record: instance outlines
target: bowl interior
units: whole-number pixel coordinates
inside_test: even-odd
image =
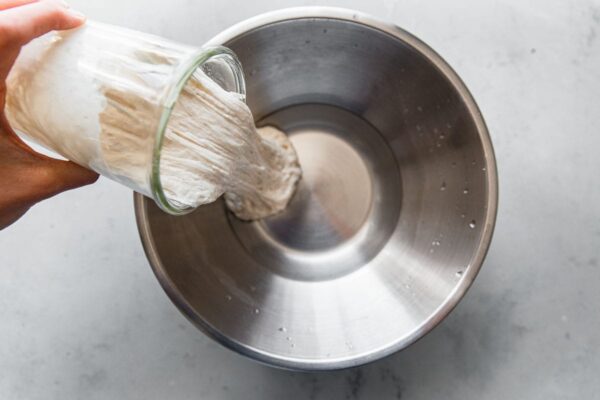
[[[288,210],[262,222],[242,223],[227,212],[222,201],[200,208],[188,216],[172,217],[160,211],[152,202],[138,196],[136,206],[142,238],[152,265],[168,294],[191,320],[222,343],[256,359],[284,367],[307,369],[331,369],[361,364],[407,346],[437,324],[458,301],[477,273],[489,243],[495,212],[495,166],[487,132],[475,104],[458,78],[436,54],[409,34],[353,14],[337,16],[277,18],[231,34],[225,44],[239,56],[246,74],[248,101],[258,125],[272,124],[288,132],[299,154],[305,176]]]

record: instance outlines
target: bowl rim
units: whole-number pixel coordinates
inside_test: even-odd
[[[267,365],[285,369],[306,371],[335,370],[355,367],[381,359],[407,347],[423,337],[439,324],[456,306],[466,293],[480,270],[490,246],[497,216],[498,204],[498,178],[496,160],[489,132],[478,106],[463,81],[439,54],[415,36],[399,27],[359,11],[334,7],[308,6],[282,9],[261,14],[238,23],[218,34],[208,41],[206,45],[222,45],[253,30],[268,25],[289,20],[313,18],[318,19],[335,19],[360,24],[387,34],[411,46],[434,65],[454,87],[460,95],[474,121],[481,140],[484,153],[486,171],[488,200],[484,222],[480,239],[466,272],[441,305],[416,329],[409,335],[391,344],[360,354],[343,358],[320,360],[285,357],[258,350],[225,336],[199,316],[177,289],[162,266],[149,226],[147,210],[149,199],[138,193],[134,193],[134,208],[139,233],[146,256],[159,282],[171,300],[189,321],[210,337],[222,345],[254,360]]]

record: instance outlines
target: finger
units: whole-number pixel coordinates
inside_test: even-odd
[[[25,214],[29,209],[31,205],[22,205],[24,206],[19,206],[7,208],[0,206],[0,231],[15,222]]]
[[[70,161],[52,160],[45,168],[48,179],[47,186],[48,191],[45,197],[50,197],[67,190],[76,188],[94,183],[98,179],[99,175],[93,171],[80,166]]]
[[[32,155],[43,162],[43,167],[39,171],[43,176],[49,179],[51,191],[59,192],[93,183],[98,179],[98,174],[73,162],[55,159],[37,152],[25,143],[12,129],[8,123],[4,114],[0,112],[0,139],[4,139],[13,146],[15,146],[27,154]]]
[[[94,183],[98,179],[99,175],[92,171],[82,167],[72,162],[53,159],[54,160],[46,160],[28,171],[27,178],[27,184],[30,185],[27,195],[29,196],[21,202],[31,205],[54,196],[65,191],[73,189]]]
[[[5,10],[16,7],[31,3],[38,1],[39,0],[0,0],[0,10]]]
[[[54,160],[55,162],[45,162],[41,165],[37,166],[27,163],[17,166],[8,166],[13,169],[9,179],[15,180],[12,184],[4,188],[3,196],[0,196],[0,230],[11,224],[19,218],[32,206],[38,202],[51,197],[67,190],[93,183],[97,180],[98,175],[71,162]]]
[[[80,13],[69,8],[65,3],[55,0],[44,0],[9,9],[0,13],[0,29],[6,40],[11,41],[15,41],[21,45],[24,45],[33,39],[53,30],[62,30],[74,28],[80,25],[85,21],[85,17]]]
[[[0,137],[8,139],[12,144],[18,147],[22,150],[29,153],[38,154],[34,150],[23,141],[10,126],[3,111],[0,111]],[[0,97],[0,110],[4,109],[3,99]],[[1,96],[1,90],[0,93]]]
[[[56,160],[64,166],[57,172],[57,178],[62,182],[63,190],[66,190],[88,185],[98,181],[99,175],[95,172],[70,161]]]
[[[0,187],[2,191],[0,198],[0,212],[12,205],[31,205],[64,191],[93,183],[98,179],[98,174],[71,162],[54,159],[34,151],[25,144],[15,135],[2,133],[3,129],[0,127]]]

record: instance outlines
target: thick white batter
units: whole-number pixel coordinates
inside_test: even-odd
[[[301,173],[296,152],[284,133],[272,127],[265,127],[257,130],[250,110],[237,94],[225,91],[204,74],[198,71],[185,87],[172,112],[164,141],[160,166],[160,175],[165,192],[171,200],[193,207],[212,202],[224,193],[227,205],[239,218],[249,220],[263,218],[283,210],[292,196]]]

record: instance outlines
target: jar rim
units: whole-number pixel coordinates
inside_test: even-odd
[[[209,61],[217,59],[223,60],[232,73],[234,90],[245,98],[246,92],[245,82],[241,64],[234,52],[223,46],[201,47],[177,68],[173,75],[173,84],[168,88],[162,104],[162,110],[154,142],[149,180],[151,193],[154,200],[161,209],[171,215],[183,215],[191,212],[196,208],[189,206],[181,206],[173,203],[165,194],[160,175],[161,152],[165,134],[173,109],[183,89],[196,70]]]

